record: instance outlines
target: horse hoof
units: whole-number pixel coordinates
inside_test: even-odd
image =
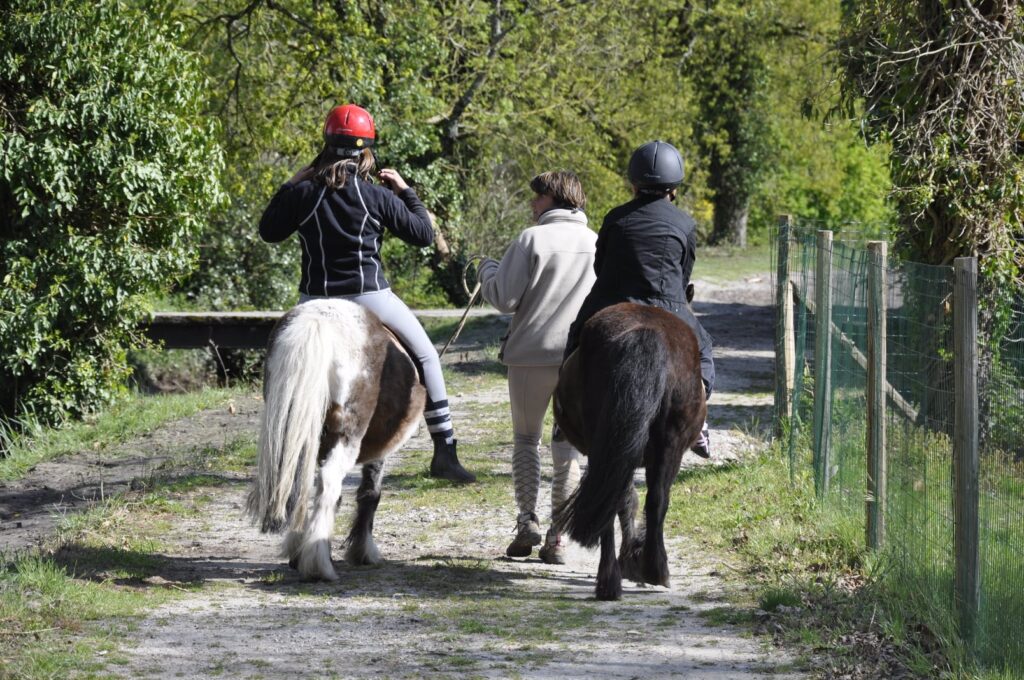
[[[640,570],[635,564],[628,560],[624,561],[620,560],[620,566],[622,578],[638,583],[644,583],[644,579],[640,572]]]
[[[302,580],[310,582],[336,582],[340,580],[338,575],[333,569],[329,572],[313,572],[307,573],[300,571],[300,573]]]
[[[353,566],[378,566],[384,563],[384,560],[375,548],[372,550],[350,550],[346,551],[345,558],[346,562]]]
[[[598,600],[607,601],[617,600],[621,599],[622,593],[622,583],[621,578],[618,574],[606,575],[603,579],[599,573],[596,585],[595,595]]]
[[[600,586],[596,589],[595,595],[597,600],[604,601],[616,601],[621,599],[622,593],[621,584],[616,585]]]
[[[292,557],[288,562],[288,566],[293,570],[298,570],[299,557]]]

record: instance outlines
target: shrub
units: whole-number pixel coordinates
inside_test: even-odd
[[[0,344],[0,415],[13,416],[29,410],[46,422],[87,411],[119,392],[128,373],[127,348],[141,341],[137,328],[146,296],[163,289],[190,269],[197,253],[194,239],[221,193],[216,181],[222,163],[213,128],[200,112],[204,86],[195,58],[176,46],[175,29],[158,25],[137,9],[115,0],[82,3],[12,0],[0,12]]]

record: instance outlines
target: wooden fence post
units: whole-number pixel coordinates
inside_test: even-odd
[[[884,544],[885,535],[886,484],[887,476],[886,445],[886,347],[887,311],[886,298],[887,276],[887,244],[883,241],[868,242],[867,341],[867,460],[866,541],[869,548],[877,550]]]
[[[954,301],[953,318],[954,340],[954,405],[955,409],[953,450],[954,456],[954,518],[955,590],[961,636],[970,650],[974,645],[977,616],[980,606],[979,501],[979,442],[977,377],[978,365],[977,342],[977,259],[972,257],[961,257],[954,260]]]
[[[791,416],[795,376],[795,355],[794,310],[790,279],[790,246],[792,226],[792,217],[788,215],[781,215],[778,222],[777,264],[776,281],[776,330],[775,353],[775,409],[776,413],[775,436],[782,437],[784,424]]]
[[[831,380],[831,326],[832,300],[831,281],[833,232],[820,229],[817,233],[817,255],[815,277],[815,348],[814,389],[814,462],[816,491],[820,498],[828,493],[830,470]]]

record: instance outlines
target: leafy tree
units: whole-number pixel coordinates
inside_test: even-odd
[[[777,42],[768,65],[770,88],[770,123],[776,145],[756,192],[752,197],[750,223],[758,228],[752,239],[766,233],[765,226],[774,224],[779,213],[786,213],[836,228],[852,223],[870,224],[878,233],[886,233],[893,220],[892,207],[888,199],[891,187],[888,169],[888,148],[886,144],[866,145],[853,121],[832,115],[838,99],[838,74],[831,54],[838,35],[841,12],[838,2],[823,3],[790,0],[776,5],[779,22],[790,27],[790,37]]]
[[[768,165],[774,144],[773,131],[769,123],[769,75],[766,55],[773,35],[767,28],[775,24],[774,3],[760,0],[708,0],[704,2],[686,3],[679,29],[679,39],[686,46],[685,65],[696,99],[694,134],[699,153],[707,166],[707,181],[714,209],[710,242],[745,246],[750,202]]]
[[[845,104],[852,113],[863,101],[863,123],[870,140],[887,140],[891,145],[891,165],[900,230],[899,247],[908,258],[931,264],[947,264],[960,255],[979,255],[988,274],[1003,283],[1024,282],[1021,213],[1024,203],[1024,167],[1020,146],[1024,128],[1024,14],[1017,0],[920,0],[913,2],[865,0],[846,2],[840,54],[845,73],[844,88]]]
[[[887,220],[885,197],[889,187],[882,157],[859,144],[849,124],[833,122],[826,128],[821,125],[819,110],[832,108],[836,97],[835,75],[825,56],[838,31],[839,3],[806,0],[688,0],[664,10],[668,30],[666,56],[677,61],[694,100],[692,135],[696,147],[691,166],[703,171],[695,187],[699,208],[706,199],[711,223],[707,241],[745,246],[750,231],[756,239],[766,234],[780,212],[835,222]]]
[[[196,236],[220,195],[217,181],[221,162],[211,123],[201,115],[202,85],[194,59],[175,45],[179,37],[127,4],[113,0],[84,3],[11,0],[0,11],[0,293],[0,410],[9,417],[28,411],[47,421],[84,412],[117,394],[127,373],[126,348],[141,342],[136,325],[145,311],[142,299],[166,287],[195,262]]]
[[[980,331],[987,339],[980,361],[981,398],[982,414],[998,410],[998,398],[992,397],[1002,371],[998,347],[1012,318],[1012,297],[1006,291],[1020,291],[1024,282],[1024,160],[1021,153],[1024,125],[1024,9],[1017,0],[919,0],[909,3],[886,0],[846,1],[840,56],[845,71],[844,100],[849,110],[863,102],[863,123],[869,139],[889,141],[898,222],[897,247],[906,258],[927,264],[948,265],[958,256],[977,256],[989,294],[982,294]],[[940,392],[952,383],[952,363],[937,360],[928,365],[927,389]],[[924,340],[923,354],[932,355],[943,341],[944,309],[926,308],[932,326],[942,330]],[[936,406],[941,398],[927,398],[929,422],[943,422]],[[991,418],[983,416],[985,439]]]
[[[399,294],[415,300],[417,289],[439,290],[456,302],[462,293],[456,282],[461,254],[485,249],[493,256],[528,219],[524,190],[530,175],[552,167],[571,167],[582,175],[598,214],[626,196],[621,176],[626,152],[646,138],[682,130],[686,123],[664,114],[679,87],[667,87],[656,97],[633,101],[643,82],[634,74],[659,67],[659,49],[640,37],[650,27],[641,20],[648,6],[622,7],[615,3],[514,2],[467,0],[441,4],[412,0],[400,3],[338,2],[312,5],[296,0],[215,2],[210,0],[186,4],[177,15],[195,30],[189,46],[209,56],[208,71],[216,85],[210,107],[223,120],[231,209],[217,218],[204,239],[204,265],[191,281],[192,291],[217,306],[280,305],[294,300],[295,249],[263,246],[255,235],[254,223],[278,183],[317,151],[319,123],[331,105],[352,100],[372,111],[379,127],[379,158],[406,173],[435,213],[449,249],[413,249],[395,240],[384,240],[385,265]]]

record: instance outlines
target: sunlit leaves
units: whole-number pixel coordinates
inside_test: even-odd
[[[41,0],[7,2],[0,23],[0,256],[0,347],[0,414],[29,409],[46,421],[86,411],[118,392],[127,373],[125,348],[138,341],[136,325],[141,313],[140,297],[168,286],[192,267],[196,253],[194,237],[219,202],[220,152],[214,141],[215,123],[200,110],[204,84],[191,57],[145,15],[116,0],[91,3],[54,3]]]

